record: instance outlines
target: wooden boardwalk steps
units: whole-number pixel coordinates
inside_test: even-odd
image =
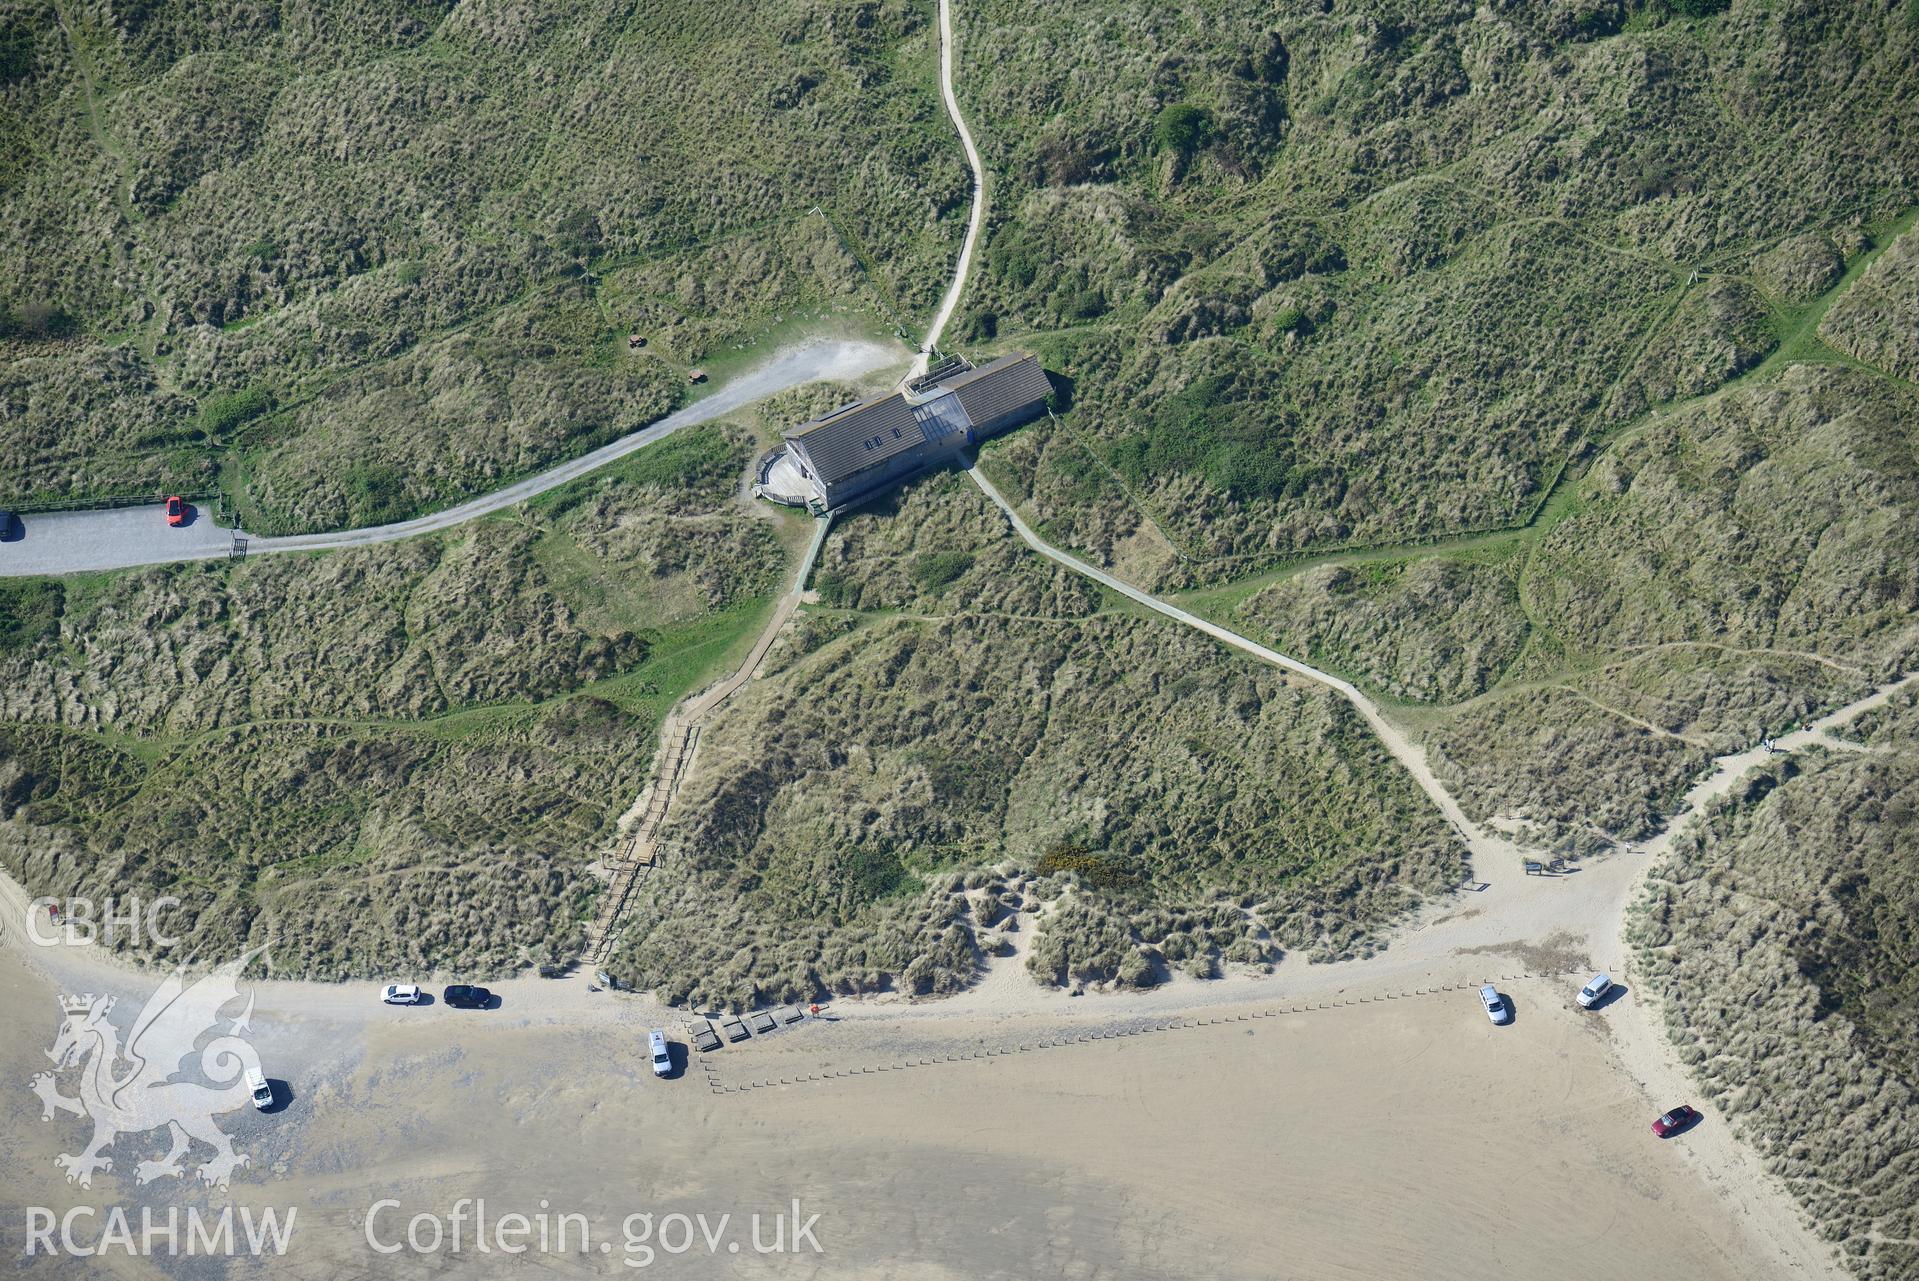
[[[639,881],[658,864],[658,838],[698,740],[700,722],[749,680],[797,608],[831,523],[828,517],[820,519],[791,590],[782,597],[770,621],[739,668],[721,681],[686,699],[663,723],[657,765],[644,793],[628,816],[638,813],[624,842],[606,864],[613,876],[600,901],[600,908],[587,928],[581,958],[585,964],[599,964],[608,958],[617,940],[617,926]]]

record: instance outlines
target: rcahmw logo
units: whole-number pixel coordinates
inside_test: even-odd
[[[42,1254],[87,1257],[123,1253],[129,1256],[233,1256],[239,1253],[284,1255],[293,1233],[298,1207],[287,1207],[283,1221],[277,1208],[264,1208],[257,1217],[249,1206],[236,1209],[229,1205],[216,1212],[193,1207],[168,1206],[161,1214],[151,1207],[141,1207],[136,1220],[121,1206],[110,1207],[103,1212],[93,1207],[76,1207],[59,1216],[46,1207],[28,1207],[26,1257]],[[236,1216],[241,1230],[235,1234]]]
[[[162,982],[138,1014],[123,1048],[118,1030],[108,1019],[114,999],[91,994],[61,998],[62,1023],[48,1056],[56,1070],[35,1075],[28,1084],[41,1100],[44,1121],[61,1112],[92,1121],[93,1137],[80,1153],[55,1157],[70,1182],[89,1188],[95,1172],[113,1168],[106,1153],[118,1136],[166,1128],[172,1147],[161,1159],[139,1161],[134,1173],[139,1184],[183,1174],[182,1162],[195,1140],[213,1149],[211,1157],[196,1168],[199,1179],[209,1186],[225,1188],[234,1169],[249,1163],[213,1119],[253,1103],[266,1107],[273,1098],[255,1049],[244,1039],[253,1009],[253,995],[225,1033],[200,1044],[205,1035],[220,1031],[223,1009],[239,1000],[238,977],[264,946],[189,983],[183,965]],[[55,1073],[78,1067],[77,1098],[62,1095]],[[192,1067],[212,1085],[177,1078]]]

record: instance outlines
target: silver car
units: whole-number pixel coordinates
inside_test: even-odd
[[[245,1080],[250,1092],[253,1105],[260,1111],[270,1110],[275,1100],[273,1089],[260,1070],[248,1067],[245,1072]]]
[[[1512,1016],[1510,1006],[1502,995],[1491,984],[1480,988],[1480,999],[1489,1019],[1496,1025],[1503,1025],[1510,1021]]]
[[[672,1069],[671,1053],[664,1032],[660,1030],[654,1030],[649,1033],[649,1047],[652,1069],[656,1077],[668,1077]]]
[[[1614,985],[1609,975],[1602,972],[1597,974],[1581,989],[1576,998],[1579,1005],[1583,1008],[1591,1009],[1605,997]]]

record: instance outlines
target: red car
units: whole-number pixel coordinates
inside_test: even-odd
[[[1686,1128],[1699,1118],[1701,1114],[1689,1105],[1681,1105],[1663,1114],[1652,1123],[1652,1131],[1657,1137],[1665,1138],[1677,1133]]]
[[[179,496],[170,496],[165,500],[166,518],[169,527],[180,527],[186,523],[188,512],[188,507],[184,499]]]

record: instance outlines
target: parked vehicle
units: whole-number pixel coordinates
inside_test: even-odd
[[[1489,1018],[1496,1025],[1503,1025],[1510,1021],[1512,1016],[1510,1007],[1504,997],[1491,984],[1480,988],[1480,999]]]
[[[1593,1008],[1615,986],[1607,973],[1601,972],[1593,977],[1580,991],[1576,999],[1582,1008]]]
[[[1665,1138],[1681,1131],[1700,1118],[1700,1113],[1689,1105],[1680,1105],[1663,1114],[1652,1123],[1652,1131],[1657,1137]]]
[[[443,999],[449,1007],[461,1009],[486,1009],[491,1005],[492,993],[484,987],[465,985],[451,985],[444,988]]]
[[[653,1072],[658,1077],[666,1077],[671,1074],[672,1062],[669,1046],[663,1030],[654,1030],[649,1033],[649,1047]]]
[[[275,1103],[273,1090],[261,1071],[249,1067],[245,1074],[245,1079],[251,1094],[253,1105],[260,1110],[268,1110]]]
[[[420,986],[413,984],[389,984],[382,991],[382,1001],[391,1005],[412,1005],[420,1003],[424,997]]]
[[[166,518],[167,524],[171,527],[179,527],[185,525],[188,514],[188,507],[182,496],[168,496],[165,501]]]
[[[14,536],[15,518],[10,510],[0,509],[0,541],[8,541]]]

